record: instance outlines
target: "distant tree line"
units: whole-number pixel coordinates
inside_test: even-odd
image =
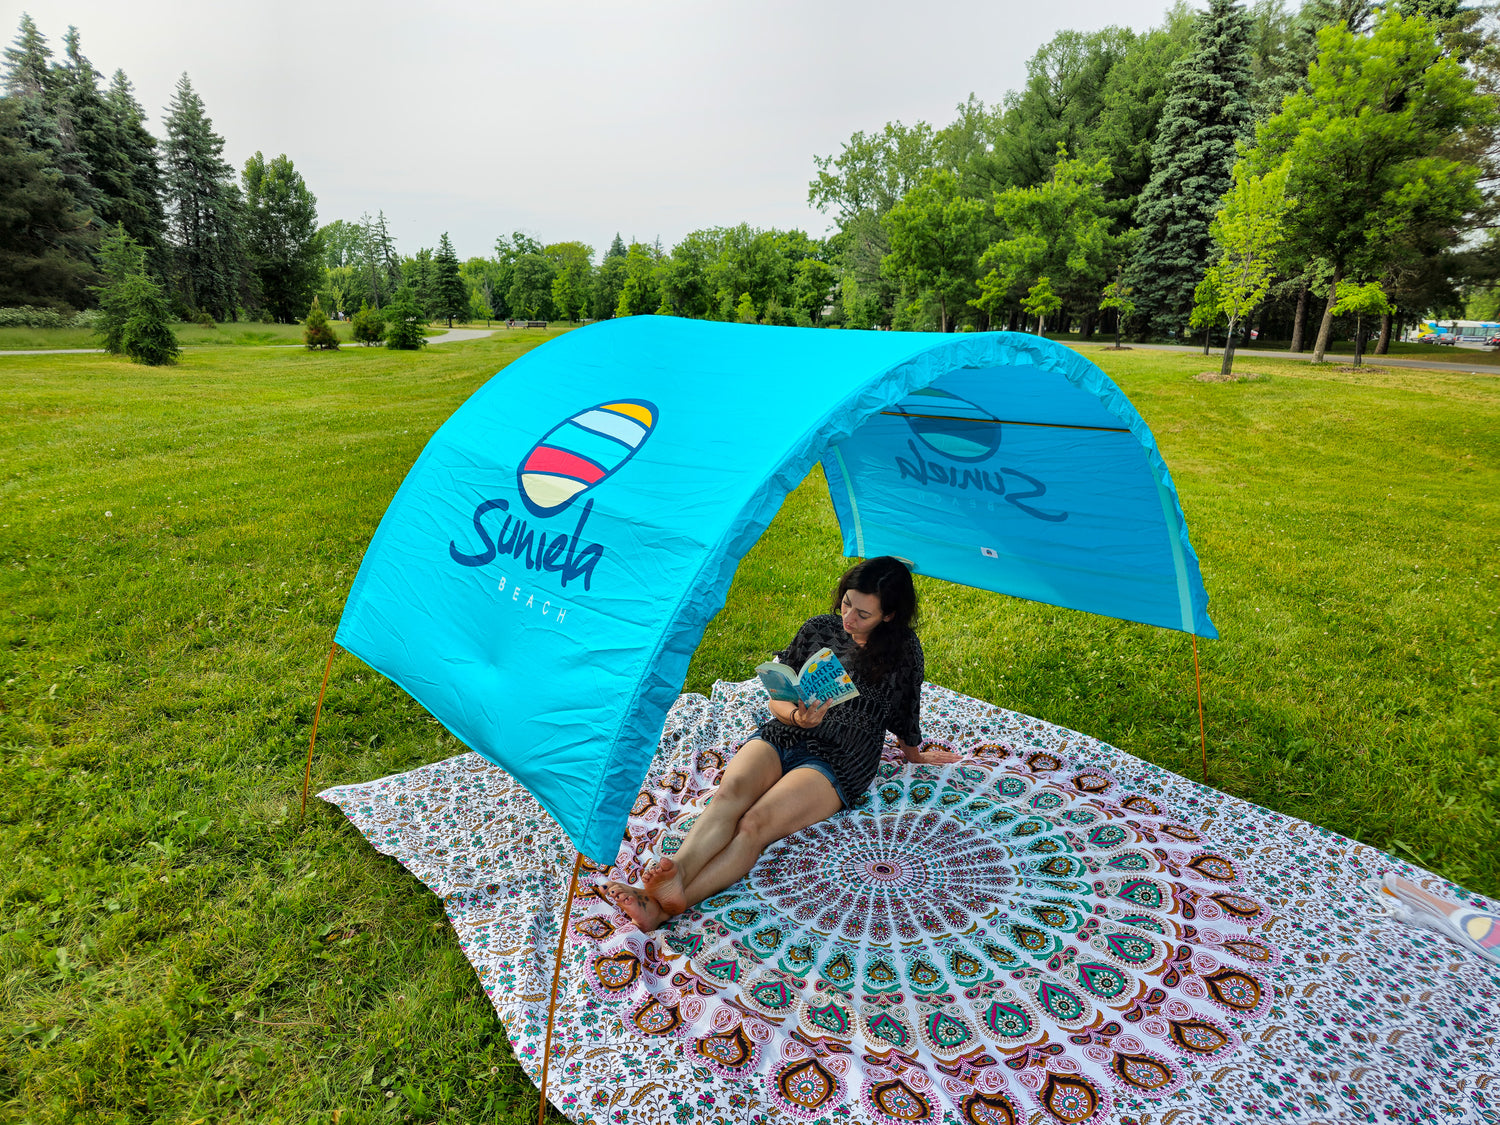
[[[29,15],[23,15],[16,38],[4,54],[4,94],[0,98],[0,184],[4,184],[4,206],[0,208],[0,306],[26,305],[63,311],[97,306],[112,263],[135,262],[179,318],[295,320],[305,313],[322,277],[322,245],[313,195],[286,154],[269,160],[258,151],[237,175],[222,156],[224,145],[186,73],[179,80],[168,110],[165,139],[158,140],[145,128],[146,115],[123,71],[117,69],[108,83],[83,53],[78,29],[69,27],[59,60]],[[122,235],[141,253],[126,248],[110,256],[105,243]]]
[[[28,16],[5,57],[5,96],[0,99],[0,171],[10,205],[0,219],[0,306],[28,303],[66,310],[96,305],[107,262],[136,261],[181,317],[301,319],[316,295],[321,311],[355,321],[356,338],[377,343],[391,323],[405,340],[420,320],[579,320],[650,314],[787,325],[941,330],[1044,329],[1186,338],[1216,331],[1283,339],[1322,352],[1338,326],[1378,324],[1382,348],[1402,319],[1499,305],[1500,243],[1489,233],[1496,216],[1498,53],[1492,24],[1458,0],[1308,0],[1294,13],[1279,0],[1212,0],[1201,14],[1179,2],[1156,29],[1059,33],[1028,61],[1026,83],[994,107],[969,97],[946,127],[890,122],[874,133],[855,132],[836,155],[817,158],[808,200],[836,221],[830,237],[740,225],[695,230],[673,246],[616,238],[601,256],[580,241],[545,244],[520,231],[497,238],[490,256],[459,260],[446,232],[437,246],[400,253],[382,212],[318,226],[315,199],[287,156],[254,155],[236,177],[188,76],[178,83],[160,143],[150,135],[123,72],[104,85],[70,27],[58,62]],[[122,237],[141,252],[105,251],[105,239]]]
[[[1212,0],[1200,15],[1178,4],[1158,29],[1059,33],[1028,61],[1026,84],[994,108],[970,98],[945,128],[890,122],[876,133],[855,132],[837,155],[818,158],[808,200],[838,221],[826,255],[839,279],[830,320],[848,325],[945,330],[1039,327],[1092,332],[1125,328],[1138,336],[1187,338],[1206,322],[1323,351],[1337,319],[1349,328],[1366,315],[1340,302],[1341,287],[1375,285],[1389,298],[1376,318],[1384,348],[1394,321],[1495,305],[1500,246],[1490,232],[1497,212],[1494,92],[1500,79],[1493,22],[1455,0],[1309,0],[1294,14],[1278,0]],[[1238,263],[1233,291],[1203,286],[1229,278],[1226,254]],[[1274,174],[1280,197],[1270,198],[1263,181]],[[1248,181],[1237,204],[1231,198],[1237,179]]]

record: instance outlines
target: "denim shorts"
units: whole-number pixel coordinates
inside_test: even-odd
[[[802,738],[790,749],[776,748],[780,762],[783,776],[797,768],[807,768],[815,770],[827,779],[832,786],[843,807],[847,808],[850,804],[836,777],[832,768],[813,751],[809,748],[806,738]]]

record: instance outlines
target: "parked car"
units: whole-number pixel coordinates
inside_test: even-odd
[[[1416,342],[1420,343],[1456,346],[1458,339],[1457,335],[1452,333],[1426,333],[1419,337]]]

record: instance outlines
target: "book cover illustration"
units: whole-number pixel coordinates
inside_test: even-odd
[[[830,648],[824,647],[809,657],[799,672],[775,661],[761,664],[755,670],[772,699],[805,704],[814,698],[832,705],[857,697],[859,693],[847,671]]]

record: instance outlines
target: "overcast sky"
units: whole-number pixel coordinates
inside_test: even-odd
[[[957,0],[924,6],[875,0],[716,2],[712,0],[572,0],[565,4],[392,0],[226,3],[214,0],[24,0],[5,21],[7,45],[27,10],[59,56],[68,24],[79,27],[84,54],[107,76],[123,67],[161,138],[161,118],[180,74],[187,71],[237,171],[254,151],[288,154],[318,199],[320,223],[384,209],[401,253],[411,253],[448,231],[461,258],[490,253],[496,235],[520,229],[546,242],[581,239],[601,254],[614,234],[670,246],[692,229],[743,222],[826,234],[831,220],[806,205],[814,155],[834,154],[855,130],[877,130],[889,120],[946,124],[970,93],[991,104],[1022,84],[1026,59],[1057,31],[1121,24],[1140,30],[1162,23],[1167,0],[1074,0],[1040,3]]]

